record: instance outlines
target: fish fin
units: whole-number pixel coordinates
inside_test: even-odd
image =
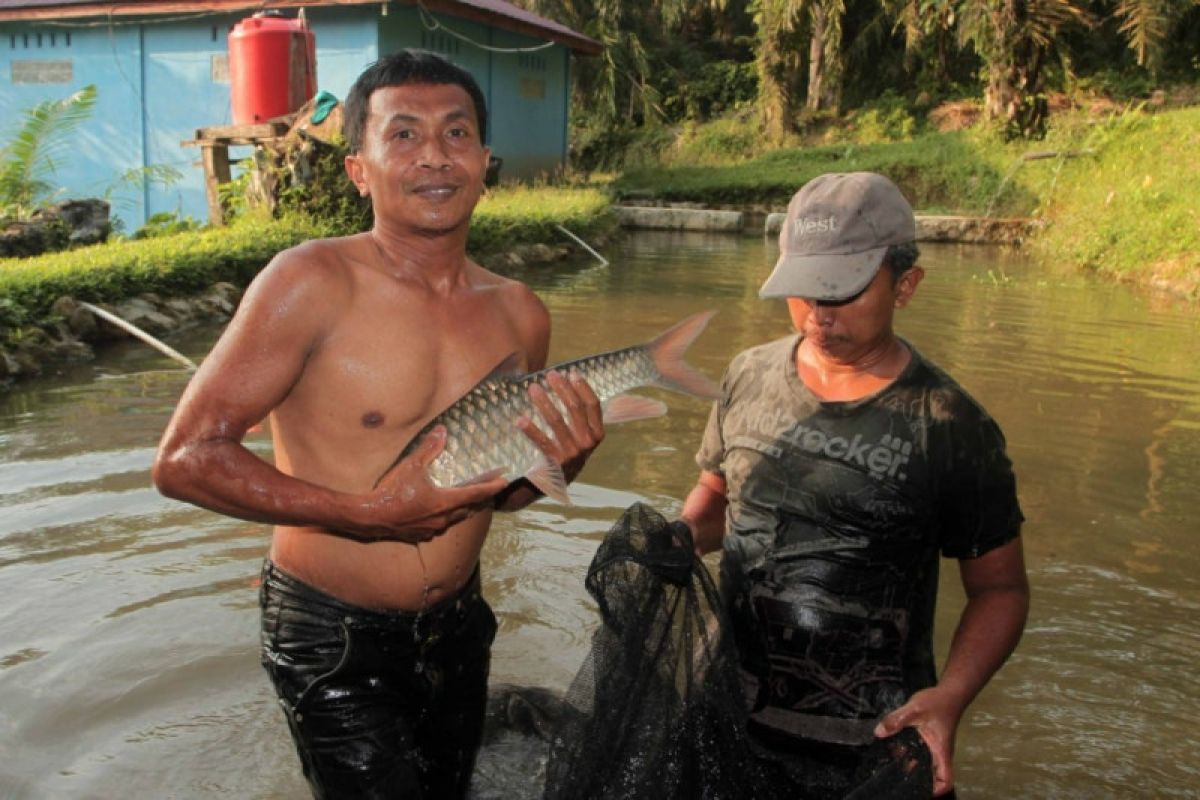
[[[521,368],[521,357],[518,352],[512,351],[493,368],[480,383],[499,380],[508,380],[513,378],[522,376],[524,372]]]
[[[699,335],[716,312],[706,311],[691,316],[678,323],[644,346],[654,363],[659,375],[654,385],[684,393],[717,400],[721,395],[719,386],[684,361],[684,353]]]
[[[660,401],[642,396],[626,394],[621,394],[610,399],[603,406],[603,421],[605,425],[614,424],[662,416],[667,413],[667,406]]]
[[[552,498],[565,505],[571,505],[570,497],[568,493],[566,480],[560,465],[543,456],[524,476],[540,491],[545,495]]]

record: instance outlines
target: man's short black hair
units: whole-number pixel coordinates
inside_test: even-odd
[[[486,142],[487,114],[485,98],[478,84],[470,73],[438,55],[423,50],[407,49],[379,58],[361,74],[350,89],[344,105],[344,133],[351,153],[357,153],[361,148],[367,117],[369,100],[374,91],[380,88],[410,84],[451,84],[461,86],[473,100],[481,143]]]
[[[900,277],[917,263],[919,256],[919,249],[914,241],[888,247],[884,257],[884,263],[891,269],[894,283],[898,281]]]

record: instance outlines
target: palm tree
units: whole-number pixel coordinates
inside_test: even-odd
[[[809,46],[809,70],[806,107],[809,111],[829,110],[836,113],[840,108],[843,66],[842,59],[842,21],[846,12],[845,0],[814,0],[808,4],[811,28]]]
[[[955,48],[954,33],[961,0],[882,0],[884,13],[894,19],[896,28],[903,30],[907,62],[914,61],[919,48],[927,42],[932,42],[933,57],[932,71],[939,83],[948,84],[951,80],[951,50]]]
[[[795,130],[793,98],[793,88],[798,82],[800,63],[798,49],[794,46],[800,14],[807,0],[758,0],[751,8],[757,31],[757,51],[756,64],[759,81],[759,104],[764,128],[770,142],[780,143]]]
[[[1007,135],[1034,138],[1044,133],[1048,107],[1043,92],[1045,63],[1053,55],[1057,34],[1071,23],[1091,25],[1091,18],[1087,11],[1067,0],[963,0],[959,16],[959,38],[963,45],[970,44],[979,56],[985,68],[985,116],[1003,121]]]
[[[584,32],[604,45],[604,50],[599,59],[579,62],[576,78],[576,90],[590,112],[606,122],[624,120],[636,123],[666,118],[653,78],[655,73],[654,57],[663,31],[676,29],[682,22],[702,9],[724,10],[727,0],[705,0],[701,2],[686,0],[651,0],[637,4],[624,0],[518,0],[521,6]]]

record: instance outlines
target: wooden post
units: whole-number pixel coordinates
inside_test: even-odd
[[[231,179],[231,175],[227,145],[219,142],[202,142],[201,147],[202,151],[205,182],[205,188],[209,219],[210,225],[219,226],[224,224],[223,213],[219,196],[219,186],[223,183],[228,183]]]
[[[287,133],[290,123],[281,119],[258,124],[235,126],[217,126],[197,129],[194,139],[181,142],[182,146],[201,146],[209,221],[210,225],[219,226],[225,224],[219,196],[219,186],[232,180],[228,146],[267,144],[275,142]]]

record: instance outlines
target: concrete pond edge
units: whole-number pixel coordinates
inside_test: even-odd
[[[615,208],[621,227],[636,229],[752,234],[760,232],[766,236],[778,235],[785,216],[784,212],[753,206],[739,210],[705,208],[686,204],[658,206],[619,205]],[[1004,218],[945,215],[917,214],[917,241],[1019,245],[1041,226],[1040,221],[1026,218]]]

